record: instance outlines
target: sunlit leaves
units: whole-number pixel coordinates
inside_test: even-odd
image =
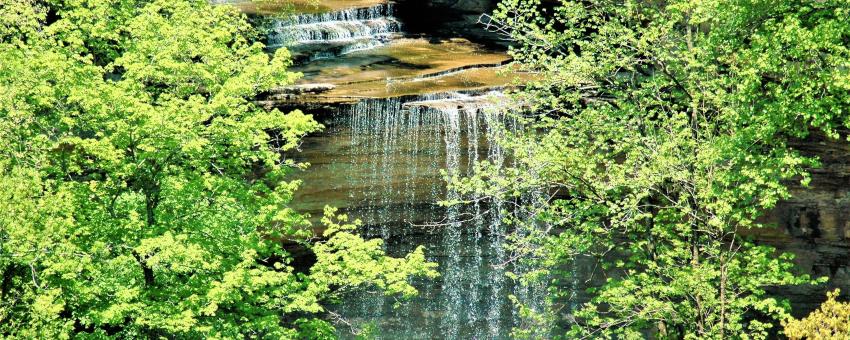
[[[384,288],[390,294],[415,295],[407,280],[413,275],[434,276],[433,267],[419,250],[402,259],[388,258],[377,241],[366,241],[344,227],[315,245],[307,218],[286,207],[300,183],[285,181],[286,173],[303,165],[284,158],[283,153],[298,147],[301,137],[322,128],[311,116],[298,111],[263,110],[252,102],[258,93],[293,82],[298,75],[287,71],[290,55],[283,49],[267,55],[243,15],[230,6],[211,6],[205,0],[53,0],[49,1],[0,1],[0,139],[0,205],[4,210],[0,223],[0,336],[31,338],[114,337],[242,338],[246,337],[295,338],[298,332],[327,335],[333,327],[317,318],[341,286]],[[281,242],[295,242],[328,258],[310,269],[310,274],[297,273]],[[340,261],[358,269],[332,268]]]
[[[806,317],[800,320],[790,319],[784,322],[784,334],[791,339],[844,339],[850,336],[850,303],[837,301],[839,290],[827,293],[827,300],[815,311]]]
[[[630,338],[650,333],[661,338],[764,338],[787,313],[788,304],[766,295],[765,286],[810,283],[808,277],[795,275],[789,258],[744,238],[746,230],[764,227],[758,217],[791,194],[786,186],[790,181],[809,182],[807,169],[818,164],[789,147],[794,140],[818,133],[836,139],[849,121],[845,112],[850,96],[844,89],[850,55],[848,49],[847,0],[802,2],[790,1],[568,1],[504,0],[492,18],[493,29],[517,42],[511,52],[519,68],[539,75],[517,95],[525,106],[521,119],[525,128],[500,140],[515,159],[514,168],[480,167],[475,178],[455,181],[459,190],[520,203],[511,222],[522,231],[512,247],[543,268],[567,267],[577,256],[594,257],[603,270],[589,302],[574,312],[572,336]],[[531,191],[554,193],[550,201],[529,201],[517,199]],[[583,275],[551,269],[559,281],[562,275]],[[547,241],[539,241],[541,229],[550,233]]]

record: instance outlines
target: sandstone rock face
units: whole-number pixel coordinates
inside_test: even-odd
[[[404,30],[409,33],[418,34],[425,34],[436,37],[462,36],[480,43],[503,45],[507,44],[498,35],[488,31],[478,23],[480,15],[491,13],[496,7],[499,0],[433,0],[429,1],[417,0],[396,0],[398,10],[397,15],[405,23]]]
[[[801,187],[798,182],[790,183],[793,198],[779,203],[776,208],[766,214],[762,221],[776,226],[752,232],[756,241],[777,247],[781,251],[790,252],[796,255],[795,261],[802,270],[817,277],[827,276],[831,279],[823,287],[810,287],[778,288],[773,290],[778,294],[789,298],[795,306],[795,314],[806,314],[825,299],[824,291],[840,287],[845,298],[850,291],[850,156],[850,146],[847,142],[831,140],[816,134],[804,140],[793,142],[791,146],[803,154],[819,158],[822,164],[820,168],[812,170],[812,182],[808,188]]]
[[[497,2],[493,0],[433,0],[431,1],[432,6],[441,7],[445,7],[460,11],[471,12],[480,14],[491,10]]]

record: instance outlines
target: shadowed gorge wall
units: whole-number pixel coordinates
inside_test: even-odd
[[[762,221],[773,225],[777,228],[767,228],[753,232],[755,239],[796,255],[795,261],[802,270],[815,276],[827,276],[831,279],[823,287],[785,287],[773,289],[778,295],[788,297],[796,307],[793,314],[803,315],[816,308],[825,298],[824,291],[841,287],[844,298],[850,297],[850,162],[850,144],[843,140],[831,140],[821,135],[813,135],[806,139],[793,141],[790,146],[805,155],[818,158],[822,163],[820,167],[812,170],[812,180],[808,188],[802,187],[799,182],[788,183],[792,190],[792,199],[781,202],[763,217]]]
[[[434,38],[463,36],[475,42],[490,45],[508,46],[508,42],[498,35],[488,31],[478,24],[479,17],[483,14],[492,12],[499,1],[494,0],[437,0],[431,1],[409,0],[399,0],[397,4],[399,18],[404,21],[406,31],[412,34],[420,34]]]

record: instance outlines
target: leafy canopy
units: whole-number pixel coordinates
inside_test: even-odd
[[[304,135],[322,128],[308,114],[261,109],[251,102],[257,94],[292,82],[298,75],[286,71],[289,55],[282,49],[269,56],[244,16],[229,6],[212,6],[203,0],[0,0],[0,187],[0,327],[0,335],[25,338],[116,337],[238,338],[247,337],[284,338],[330,336],[333,328],[320,318],[326,303],[332,302],[341,290],[372,284],[385,289],[388,294],[416,294],[407,281],[413,275],[435,276],[433,265],[426,262],[421,249],[402,259],[386,258],[379,241],[366,241],[352,233],[352,224],[332,222],[333,209],[328,211],[328,240],[308,242],[306,218],[285,207],[299,183],[284,181],[286,173],[300,166],[285,157]],[[291,265],[292,256],[282,248],[282,240],[298,241],[316,254],[318,263],[301,272]]]
[[[850,303],[835,301],[841,291],[837,290],[827,293],[827,300],[820,306],[818,310],[814,311],[804,318],[799,320],[795,319],[786,320],[784,324],[784,333],[788,338],[793,340],[804,339],[820,340],[825,339],[845,339],[850,337]]]
[[[528,280],[551,280],[555,302],[562,303],[572,295],[575,263],[591,270],[589,298],[571,300],[580,307],[550,317],[535,315],[530,322],[541,324],[517,335],[548,337],[554,323],[569,324],[569,337],[641,338],[649,334],[662,338],[766,338],[780,319],[788,317],[789,304],[766,294],[765,287],[809,283],[808,277],[795,275],[788,255],[776,254],[774,249],[751,242],[745,235],[765,226],[757,221],[762,212],[789,196],[788,181],[809,182],[806,168],[818,163],[789,148],[789,142],[816,133],[838,139],[840,130],[848,126],[850,39],[849,4],[846,0],[806,1],[778,0],[728,1],[579,1],[503,0],[487,26],[517,42],[511,52],[519,69],[539,75],[517,94],[527,132],[510,134],[502,142],[517,160],[513,168],[480,167],[478,176],[455,183],[463,190],[521,203],[513,214],[518,231],[513,246],[520,260],[540,266]]]

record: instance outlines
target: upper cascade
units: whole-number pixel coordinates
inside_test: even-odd
[[[353,48],[343,49],[340,54],[362,49],[379,46],[393,35],[401,31],[401,24],[393,15],[393,7],[390,2],[369,7],[348,9],[332,12],[313,14],[302,14],[275,21],[272,28],[268,43],[270,47],[315,45],[319,47],[323,45],[356,46]]]

